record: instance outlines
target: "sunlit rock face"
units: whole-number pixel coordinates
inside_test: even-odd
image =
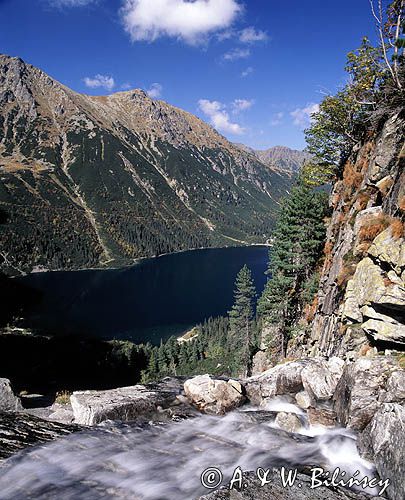
[[[403,349],[405,342],[405,253],[404,226],[405,190],[405,115],[403,110],[393,112],[376,126],[371,126],[367,138],[354,147],[350,156],[344,165],[341,177],[334,185],[330,200],[333,210],[331,219],[328,225],[324,264],[321,276],[317,310],[310,335],[302,339],[304,346],[299,353],[313,354],[336,355],[353,360],[367,352],[370,347]]]

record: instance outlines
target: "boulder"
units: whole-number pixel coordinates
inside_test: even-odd
[[[301,375],[302,369],[308,364],[312,362],[309,358],[304,360],[287,362],[276,366],[266,371],[262,374],[257,376],[251,377],[245,381],[247,395],[250,401],[254,404],[265,404],[267,400],[277,395],[281,395],[300,392],[303,388]]]
[[[335,410],[340,424],[359,431],[363,430],[368,424],[382,403],[378,400],[380,392],[386,387],[387,381],[393,372],[399,370],[391,358],[379,357],[371,358],[361,357],[353,363],[346,365],[333,397]]]
[[[11,385],[10,380],[4,378],[0,378],[0,411],[19,411],[23,409],[21,403],[20,398],[15,395],[12,389]]]
[[[344,361],[336,357],[333,357],[328,360],[320,359],[315,359],[304,368],[301,373],[302,381],[305,390],[309,395],[314,406],[316,402],[328,400],[332,398],[336,389],[338,383],[342,375],[344,366]]]
[[[397,500],[404,497],[405,457],[405,407],[397,403],[388,403],[382,405],[376,413],[360,437],[358,445],[361,452],[374,462],[380,476],[383,480],[390,479],[390,484],[386,492],[389,498],[393,500]]]
[[[219,414],[223,414],[238,407],[245,401],[244,388],[238,381],[232,380],[225,381],[212,379],[209,375],[201,375],[188,380],[184,384],[184,390],[186,395],[192,403],[201,410],[208,413]]]
[[[400,274],[400,270],[405,267],[405,246],[403,238],[393,238],[390,227],[378,235],[374,240],[368,251],[368,254],[376,258],[378,261],[386,263]]]
[[[135,385],[111,390],[99,391],[78,391],[73,393],[70,399],[75,419],[75,423],[85,425],[94,425],[106,420],[110,420],[131,421],[142,415],[149,415],[157,411],[158,406],[162,403],[158,392],[152,391],[141,385]]]
[[[405,325],[402,324],[396,321],[392,321],[392,318],[387,317],[387,319],[385,320],[381,318],[377,319],[370,319],[363,323],[362,326],[363,330],[371,336],[376,340],[388,342],[392,342],[398,344],[405,345]]]
[[[309,408],[307,412],[309,424],[313,426],[335,427],[337,422],[337,416],[335,411],[330,409],[324,408]]]
[[[144,422],[145,420],[166,421],[181,419],[186,417],[193,416],[196,412],[191,406],[182,399],[184,377],[166,377],[160,382],[101,391],[77,391],[72,394],[70,401],[75,418],[75,422],[84,425],[96,425],[106,420],[133,421]],[[68,414],[58,414],[63,418],[68,417]]]
[[[383,402],[405,402],[405,370],[399,370],[392,373],[392,375],[388,379],[385,390],[381,392],[379,400]]]
[[[301,429],[302,423],[295,413],[289,413],[281,412],[276,415],[275,423],[282,429],[288,432],[293,433],[297,433]]]
[[[295,399],[299,407],[303,409],[308,409],[311,405],[312,403],[310,395],[305,391],[300,391],[295,395]]]
[[[353,278],[348,282],[344,299],[342,312],[343,316],[351,321],[361,323],[363,322],[363,315],[361,311],[361,307],[373,304],[377,304],[385,309],[398,309],[405,308],[405,288],[401,279],[393,273],[389,276],[386,276],[380,267],[374,263],[370,257],[366,257],[360,261],[356,268]]]
[[[53,421],[61,423],[70,424],[74,422],[75,421],[75,417],[72,409],[70,408],[53,408],[53,412],[48,415],[47,420]]]

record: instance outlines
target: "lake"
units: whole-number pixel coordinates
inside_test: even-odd
[[[138,343],[149,341],[156,344],[172,335],[180,335],[196,324],[210,317],[226,314],[232,305],[234,283],[237,273],[245,263],[250,268],[259,294],[263,289],[267,278],[265,274],[269,249],[263,246],[194,250],[141,260],[135,266],[119,269],[70,271],[35,273],[15,279],[42,292],[42,301],[26,312],[24,326],[57,335],[77,334],[107,339],[127,339]]]

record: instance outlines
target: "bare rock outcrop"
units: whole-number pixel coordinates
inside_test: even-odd
[[[340,424],[361,432],[369,423],[377,411],[383,403],[381,399],[386,400],[388,392],[384,391],[386,387],[393,387],[394,382],[389,386],[388,382],[394,373],[399,370],[398,366],[389,358],[381,357],[369,358],[363,357],[354,362],[346,365],[334,395],[334,407]]]
[[[401,350],[405,343],[405,243],[403,230],[405,190],[405,157],[404,153],[405,113],[397,110],[373,127],[366,138],[353,147],[351,154],[343,166],[341,178],[335,183],[330,198],[333,213],[328,227],[324,266],[321,275],[317,310],[310,335],[305,339],[305,352],[311,355],[336,355],[351,360],[356,359],[362,349],[371,344],[379,346],[383,342],[396,343]]]
[[[378,472],[381,478],[386,479],[390,479],[390,484],[387,490],[388,497],[393,500],[403,498],[404,491],[405,463],[405,406],[397,403],[388,403],[381,406],[360,437],[359,442],[359,448],[367,457],[375,463]]]
[[[140,418],[150,418],[181,404],[181,398],[183,383],[181,379],[168,377],[158,384],[138,385],[133,386],[101,391],[90,390],[86,391],[77,391],[73,393],[70,399],[76,423],[84,425],[95,425],[107,420],[134,421]],[[172,416],[169,410],[168,417]]]
[[[249,378],[246,382],[246,387],[247,395],[252,403],[257,404],[265,405],[266,401],[278,395],[293,394],[301,393],[305,389],[306,393],[311,400],[311,404],[315,405],[317,401],[322,401],[331,399],[334,393],[339,380],[342,374],[344,362],[337,358],[331,358],[329,361],[322,358],[308,358],[277,365],[270,369],[260,375]]]
[[[393,342],[399,345],[405,345],[405,283],[403,273],[405,266],[405,240],[401,238],[393,238],[392,229],[388,228],[376,237],[367,253],[370,255],[361,260],[357,266],[353,278],[348,282],[342,308],[342,318],[349,323],[360,323],[363,331],[377,341]]]
[[[54,422],[47,421],[26,413],[22,413],[0,412],[0,460],[5,459],[23,449],[36,444],[47,442],[74,432],[80,431],[81,427],[77,425],[66,425]]]

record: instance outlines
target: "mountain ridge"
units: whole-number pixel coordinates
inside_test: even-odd
[[[252,154],[273,171],[292,177],[296,175],[306,160],[310,159],[311,155],[304,150],[298,150],[290,148],[286,146],[274,146],[264,150],[256,150],[248,146],[241,144],[236,145],[243,150]]]
[[[137,89],[104,96],[92,96],[75,92],[21,59],[0,55],[0,207],[7,222],[0,231],[1,268],[11,274],[31,271],[39,266],[48,269],[69,269],[127,264],[138,258],[194,248],[266,241],[270,234],[279,199],[288,191],[291,181],[288,177],[268,168],[257,158],[243,151],[197,117],[163,101],[151,99],[144,91]]]

